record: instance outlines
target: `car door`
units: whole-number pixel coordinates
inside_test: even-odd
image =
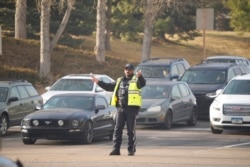
[[[191,98],[190,93],[188,89],[186,84],[179,84],[179,85],[181,92],[183,101],[183,105],[184,109],[182,113],[181,114],[183,119],[185,119],[185,120],[189,118],[193,110],[193,102]]]
[[[182,96],[179,88],[177,84],[173,86],[171,93],[171,104],[173,112],[173,121],[177,121],[183,119],[182,116],[183,118],[184,109],[185,111],[184,104],[182,98]]]
[[[8,101],[7,105],[9,117],[10,123],[11,125],[15,125],[19,124],[22,118],[23,118],[22,114],[24,109],[23,110],[23,105],[21,104],[23,104],[21,100],[20,95],[16,86],[10,88],[10,92],[7,100]],[[14,101],[9,101],[11,99],[12,99],[14,98],[18,99]]]
[[[95,116],[93,122],[94,120],[95,129],[95,133],[99,135],[104,134],[113,130],[113,119],[111,113],[111,111],[109,111],[108,105],[107,101],[105,97],[97,96],[96,95],[95,104],[95,108],[101,105],[105,107],[103,108],[98,110]]]

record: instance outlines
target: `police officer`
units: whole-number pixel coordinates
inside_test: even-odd
[[[146,81],[142,75],[141,70],[134,75],[134,66],[131,64],[126,64],[124,68],[124,74],[126,75],[117,79],[116,83],[107,83],[100,81],[93,76],[92,81],[97,83],[101,87],[107,91],[114,91],[111,101],[111,105],[116,106],[118,111],[116,115],[115,125],[113,139],[113,149],[110,153],[110,155],[120,155],[120,149],[122,141],[122,135],[123,129],[126,123],[127,128],[128,142],[128,155],[133,156],[136,150],[135,146],[136,142],[135,126],[136,124],[136,115],[137,115],[141,105],[141,93],[140,89],[146,85]]]

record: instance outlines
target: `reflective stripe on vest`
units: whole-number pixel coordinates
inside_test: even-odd
[[[141,97],[141,90],[137,88],[137,80],[135,76],[132,76],[134,77],[130,80],[129,84],[128,93],[128,106],[141,106],[142,102]],[[118,98],[116,95],[117,90],[118,92],[118,87],[121,81],[122,77],[118,78],[114,91],[111,101],[111,105],[114,106],[116,106]]]

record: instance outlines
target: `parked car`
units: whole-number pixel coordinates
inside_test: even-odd
[[[240,65],[245,69],[246,73],[250,73],[250,63],[248,59],[244,57],[239,56],[225,55],[218,55],[216,56],[211,56],[206,58],[203,62],[204,63],[232,63]]]
[[[95,93],[104,95],[109,101],[112,96],[112,93],[114,92],[108,92],[103,89],[97,85],[98,84],[92,82],[92,80],[91,76],[93,75],[100,80],[106,82],[106,83],[110,83],[115,82],[112,78],[106,75],[102,74],[71,74],[64,76],[59,79],[51,86],[46,87],[47,92],[43,93],[42,96],[44,103],[51,97],[54,95],[59,94],[76,92],[80,93],[82,92],[91,93]]]
[[[217,134],[221,134],[223,131],[223,129],[245,129],[243,128],[250,130],[250,78],[250,74],[246,74],[248,75],[238,76],[232,79],[225,88],[224,90],[218,90],[217,93],[218,95],[213,102],[210,107],[210,119],[211,129],[212,133]]]
[[[22,120],[26,115],[30,113],[35,112],[37,104],[38,105],[42,105],[43,101],[42,102],[42,98],[32,84],[24,80],[17,80],[13,81],[0,81],[0,136],[2,136],[6,135],[8,127],[15,126],[20,125],[20,124]]]
[[[198,118],[201,119],[209,119],[209,108],[216,95],[216,90],[221,89],[223,89],[232,78],[238,75],[246,74],[245,73],[241,66],[235,64],[221,63],[214,63],[212,64],[201,64],[190,67],[184,74],[180,80],[184,82],[187,82],[192,91],[196,97],[197,101],[198,109]]]
[[[151,78],[156,79],[175,80],[176,80],[181,77],[186,70],[190,67],[190,64],[183,58],[163,58],[158,57],[154,58],[151,58],[146,60],[141,63],[135,68],[135,72],[139,71],[140,70],[142,71],[143,75],[146,79],[150,79]]]
[[[142,88],[142,105],[139,111],[137,122],[138,125],[161,125],[165,129],[170,129],[172,126],[172,124],[183,121],[190,125],[195,126],[197,122],[197,108],[196,101],[195,97],[187,84],[184,82],[177,81],[169,82],[161,81],[163,82],[153,81],[147,81],[147,85]]]
[[[40,110],[34,113],[27,115],[23,120],[21,124],[21,134],[22,140],[24,144],[35,144],[37,139],[60,140],[74,140],[80,143],[85,143],[87,144],[92,143],[93,138],[107,136],[112,139],[114,124],[113,115],[116,111],[116,108],[109,105],[108,102],[104,96],[98,94],[82,93],[69,93],[65,94],[59,94],[52,97],[44,104]]]

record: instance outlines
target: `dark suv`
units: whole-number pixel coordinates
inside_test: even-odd
[[[190,64],[183,58],[162,58],[156,57],[158,58],[151,58],[146,60],[141,63],[136,67],[135,71],[137,71],[141,70],[144,77],[147,78],[155,78],[153,79],[162,78],[168,80],[176,80],[181,77],[186,70],[190,67]]]
[[[17,80],[19,81],[0,81],[0,136],[4,136],[7,132],[7,130],[10,126],[14,126],[19,125],[24,117],[28,114],[35,111],[37,106],[38,105],[42,105],[42,98],[38,93],[31,83],[21,80]]]
[[[188,83],[189,86],[196,97],[197,101],[198,111],[198,118],[208,119],[209,117],[209,108],[216,95],[216,90],[221,89],[223,89],[230,80],[235,76],[245,74],[245,70],[240,65],[224,63],[218,63],[208,64],[204,63],[206,64],[201,64],[191,67],[185,72],[180,80]]]

